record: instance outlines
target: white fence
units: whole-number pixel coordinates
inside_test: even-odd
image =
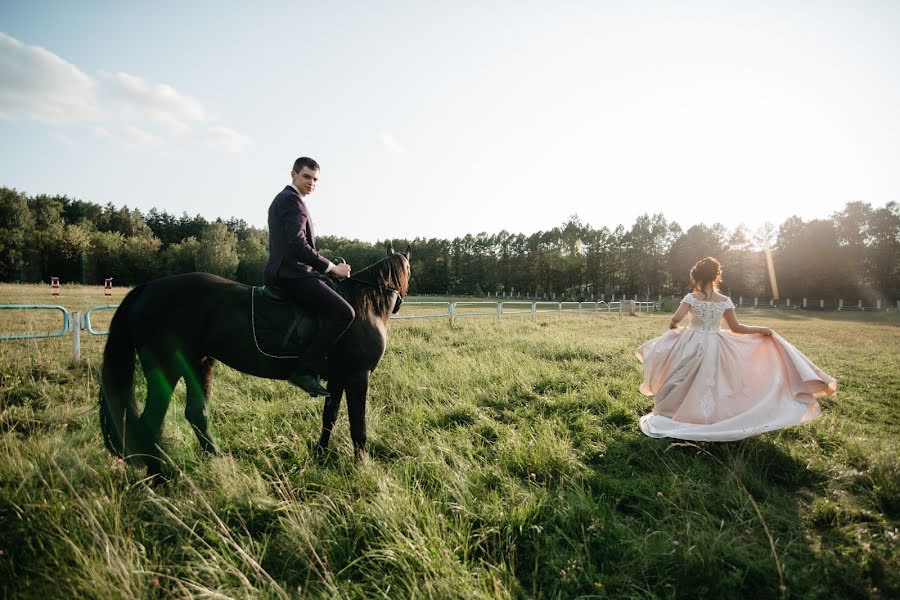
[[[540,313],[564,314],[624,313],[630,312],[629,304],[633,304],[635,312],[652,312],[659,309],[658,302],[636,302],[632,301],[618,302],[562,302],[540,301],[535,302],[519,301],[492,302],[488,301],[458,301],[454,302],[418,301],[411,301],[403,303],[404,307],[424,306],[435,307],[436,311],[422,314],[413,314],[395,315],[390,318],[396,320],[428,318],[447,318],[452,324],[457,318],[468,317],[491,317],[498,320],[505,316],[528,316],[534,321]]]

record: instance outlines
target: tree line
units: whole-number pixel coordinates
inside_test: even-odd
[[[733,297],[774,297],[765,254],[769,250],[781,298],[886,300],[889,304],[900,297],[900,205],[893,201],[880,208],[861,202],[852,202],[829,218],[806,221],[793,216],[777,227],[768,223],[753,232],[742,224],[731,231],[719,223],[694,225],[685,230],[661,214],[639,216],[631,227],[593,228],[574,215],[557,227],[527,235],[506,232],[471,234],[453,239],[423,238],[391,240],[399,247],[409,243],[413,246],[411,292],[418,294],[483,294],[489,292],[544,294],[579,299],[615,294],[642,297],[685,293],[690,268],[701,256],[716,256],[726,266],[721,289]],[[250,284],[260,284],[267,255],[267,232],[236,219],[208,221],[200,216],[178,216],[152,209],[147,212],[60,196],[30,195],[0,186],[0,280],[8,282],[46,282],[55,275],[65,282],[99,283],[111,276],[117,285],[133,285],[159,276],[202,270]],[[332,236],[318,237],[319,252],[331,258],[343,257],[358,270],[382,257],[387,240],[372,243]]]

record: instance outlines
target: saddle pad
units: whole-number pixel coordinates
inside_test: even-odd
[[[298,358],[317,328],[317,319],[314,313],[304,310],[287,300],[273,300],[269,294],[264,294],[261,286],[251,288],[251,325],[257,349],[264,355],[277,358]]]

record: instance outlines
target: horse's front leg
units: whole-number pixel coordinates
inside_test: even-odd
[[[322,432],[316,450],[317,455],[323,455],[327,449],[332,431],[338,414],[342,396],[345,388],[345,384],[343,380],[338,378],[329,378],[327,388],[329,396],[325,401],[322,418]]]
[[[347,381],[347,396],[348,414],[352,439],[354,447],[354,457],[357,462],[364,460],[366,456],[365,446],[366,442],[366,423],[365,418],[366,402],[370,371],[364,370],[353,374]]]

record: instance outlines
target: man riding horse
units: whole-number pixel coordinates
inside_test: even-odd
[[[334,343],[350,326],[355,316],[353,307],[324,280],[325,273],[342,280],[350,276],[350,265],[333,263],[319,254],[316,248],[315,233],[306,200],[316,187],[319,174],[319,165],[312,158],[300,157],[294,163],[291,173],[291,183],[276,195],[268,210],[269,256],[264,272],[266,285],[278,288],[295,303],[316,313],[320,322],[314,338],[299,359],[297,369],[288,381],[314,396],[329,396],[322,384],[320,378],[325,373],[328,353]]]

